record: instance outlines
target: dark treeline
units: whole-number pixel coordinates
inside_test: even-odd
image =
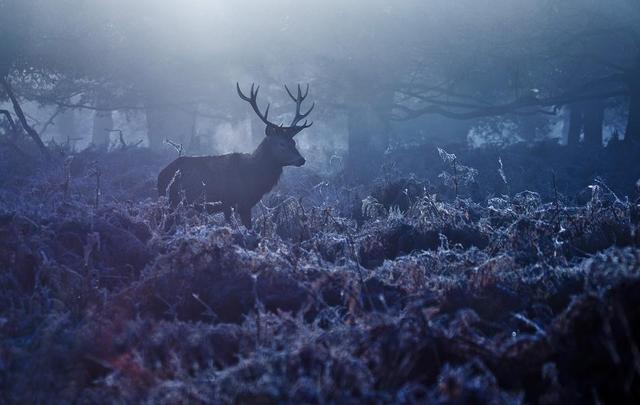
[[[444,1],[373,2],[364,7],[359,2],[320,2],[298,7],[294,1],[261,2],[139,1],[1,1],[0,8],[2,98],[7,101],[0,122],[4,132],[24,132],[39,144],[39,138],[103,147],[116,137],[112,130],[122,130],[128,137],[158,151],[167,148],[166,139],[181,145],[188,154],[200,154],[232,148],[249,150],[260,138],[238,134],[260,129],[234,94],[234,82],[262,84],[264,101],[273,103],[272,114],[285,114],[282,84],[309,83],[318,105],[318,125],[301,139],[306,148],[317,148],[322,165],[334,154],[343,154],[353,177],[371,172],[370,162],[376,162],[388,148],[414,139],[464,143],[472,133],[476,144],[528,142],[554,136],[573,147],[584,145],[601,146],[613,136],[631,143],[640,135],[640,34],[637,29],[640,12],[637,2],[625,0],[604,3],[587,1],[461,1],[453,5]],[[73,119],[94,120],[79,130]],[[27,103],[30,109],[23,120],[19,105]]]

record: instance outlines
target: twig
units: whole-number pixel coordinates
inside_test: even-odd
[[[99,206],[100,199],[101,193],[101,177],[102,173],[100,167],[96,164],[93,171],[92,171],[91,175],[96,177],[95,201],[94,203],[96,210]]]
[[[615,192],[608,187],[608,185],[599,178],[595,178],[594,181],[596,183],[603,187],[613,195],[616,200],[616,202],[620,203],[621,201]]]
[[[557,212],[558,210],[559,212],[559,203],[558,192],[557,188],[555,172],[552,172],[552,182],[554,190],[554,200]]]
[[[78,137],[72,138],[68,136],[67,135],[65,146],[66,150],[70,152],[75,152],[75,142],[78,141],[82,140],[84,138]],[[71,142],[74,142],[73,148],[72,149]]]
[[[168,144],[175,148],[178,153],[178,156],[181,157],[184,151],[184,149],[183,145],[175,142],[167,138],[164,141],[165,144]]]
[[[536,332],[542,334],[540,335],[546,336],[546,332],[536,323],[519,313],[515,313],[514,315],[513,313],[514,319],[515,318],[521,321],[525,324],[533,328]]]
[[[352,235],[349,229],[345,226],[344,228],[352,255],[352,256],[356,263],[356,269],[359,277],[359,281],[361,288],[365,295],[370,306],[372,311],[375,309],[371,295],[365,282],[364,277],[362,273],[361,265],[359,257],[355,248],[355,244],[353,240]],[[326,213],[329,218],[339,227],[341,227],[341,225],[332,215],[328,209]]]
[[[123,131],[119,129],[112,129],[114,130],[105,129],[106,132],[111,133],[118,133],[119,137],[119,140],[121,147],[123,150],[127,148],[127,145],[124,139],[123,135]]]
[[[454,159],[453,162],[454,180],[454,186],[456,200],[458,197],[458,188],[457,169],[457,159]]]
[[[508,180],[504,171],[504,168],[503,163],[501,157],[498,158],[499,167],[498,171],[506,187],[507,195],[509,196],[511,195],[510,190],[510,186]]]
[[[71,156],[66,159],[64,163],[65,177],[65,181],[63,184],[64,199],[68,199],[71,180],[71,171],[70,167],[73,160],[73,156]]]
[[[194,293],[192,293],[192,297],[202,305],[205,307],[206,311],[205,310],[205,315],[209,316],[214,322],[218,320],[218,316],[214,310],[205,302],[200,298],[198,294]]]
[[[50,117],[43,125],[40,131],[40,135],[42,136],[47,130],[49,126],[53,123],[56,117],[63,111],[62,107],[58,107],[55,111]]]

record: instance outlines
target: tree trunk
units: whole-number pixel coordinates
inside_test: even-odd
[[[91,143],[99,148],[105,148],[109,145],[110,133],[114,128],[113,115],[112,111],[96,111],[93,118],[92,137]],[[110,104],[103,93],[98,93],[96,107],[103,108]]]
[[[635,83],[630,86],[630,95],[627,124],[624,137],[626,142],[636,142],[640,140],[640,83]]]
[[[109,137],[110,133],[113,129],[113,119],[111,111],[96,111],[93,118],[92,139],[92,144],[99,148],[106,148],[109,143]]]
[[[584,112],[584,144],[590,146],[602,146],[603,138],[604,108],[604,103],[600,100],[594,100],[585,103]]]
[[[57,130],[54,139],[56,143],[63,145],[68,143],[70,144],[72,143],[72,139],[76,138],[77,130],[75,119],[75,114],[73,110],[64,110],[56,117],[55,122]]]
[[[377,174],[381,166],[382,159],[388,146],[389,138],[388,131],[390,126],[371,105],[359,105],[351,108],[348,112],[348,155],[346,168],[348,177],[354,181],[369,179]]]
[[[164,142],[167,139],[183,146],[184,150],[189,150],[191,140],[194,132],[196,115],[194,112],[181,109],[177,107],[166,107],[150,107],[146,109],[147,129],[150,148],[154,150],[162,150]]]
[[[581,107],[579,104],[572,104],[569,108],[569,128],[567,136],[567,145],[573,147],[577,146],[580,141],[580,136],[582,131],[583,125],[583,115]]]
[[[536,125],[538,117],[532,114],[533,115],[524,115],[518,119],[518,125],[520,134],[523,140],[527,142],[531,142],[535,141],[536,137]]]
[[[11,86],[5,77],[1,77],[0,82],[11,102],[15,113],[22,127],[29,136],[36,144],[40,151],[47,160],[51,160],[51,155],[49,151],[42,141],[39,135],[28,123],[25,115]]]

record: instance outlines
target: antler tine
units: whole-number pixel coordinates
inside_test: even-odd
[[[236,84],[237,92],[239,96],[242,100],[249,101],[250,101],[242,92],[239,86],[239,85],[238,81]]]
[[[267,125],[275,125],[268,121],[268,115],[270,104],[268,104],[266,109],[264,115],[261,113],[259,108],[257,104],[257,97],[259,90],[260,86],[255,86],[255,83],[252,83],[250,91],[250,97],[245,96],[242,92],[239,86],[238,81],[236,84],[238,94],[241,99],[248,102],[251,106],[260,119]]]
[[[311,127],[313,124],[313,122],[307,123],[307,121],[306,119],[302,126],[298,126],[298,128],[303,129]]]
[[[297,87],[298,93],[298,99],[302,101],[305,100],[308,94],[309,90],[309,84],[307,84],[304,95],[302,95],[300,83]]]
[[[311,112],[315,106],[315,101],[308,110],[304,113],[300,114],[301,101],[297,104],[296,111],[296,115],[293,120],[291,124],[291,126],[295,126],[300,121],[308,116]]]
[[[305,118],[306,118],[313,109],[315,106],[315,101],[311,106],[306,113],[300,114],[299,111],[299,107],[297,110],[296,116],[297,118],[296,123]]]
[[[297,102],[297,98],[293,96],[293,95],[290,90],[289,90],[287,85],[285,84],[284,86],[286,91],[290,97],[294,102]]]
[[[297,85],[297,97],[294,96],[290,90],[289,90],[287,85],[285,83],[284,87],[290,97],[294,102],[303,101],[305,100],[308,95],[309,89],[309,84],[307,84],[304,94],[305,95],[302,94],[300,84]]]
[[[313,109],[315,105],[315,101],[311,106],[308,111],[302,114],[300,112],[302,103],[308,95],[309,91],[309,83],[303,95],[300,84],[297,85],[297,97],[295,97],[289,89],[285,83],[285,89],[288,94],[292,100],[296,103],[296,109],[295,116],[290,125],[292,126],[296,126],[298,122],[307,117]],[[306,121],[303,127],[303,129],[311,125],[307,126]]]

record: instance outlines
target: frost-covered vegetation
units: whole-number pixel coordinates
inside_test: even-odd
[[[476,192],[451,171],[452,153],[430,163],[430,170],[448,175],[425,177],[389,173],[371,184],[348,188],[338,177],[321,176],[303,169],[287,172],[278,187],[254,209],[254,230],[182,206],[170,211],[164,198],[155,198],[155,174],[172,157],[134,148],[109,152],[84,151],[49,165],[34,165],[6,154],[3,160],[13,171],[3,171],[0,206],[0,396],[5,402],[154,403],[316,403],[320,402],[419,403],[555,403],[639,401],[640,256],[638,231],[640,212],[630,176],[625,179],[631,190],[611,189],[604,179],[560,177],[557,182],[587,183],[585,202],[570,199],[559,186],[549,197],[518,189],[518,174],[488,157],[483,166],[471,168],[459,152],[465,170],[478,172]],[[486,180],[489,173],[511,182],[511,193],[470,196],[492,187]],[[517,149],[502,151],[502,157],[518,153]],[[449,189],[457,183],[457,198]]]

